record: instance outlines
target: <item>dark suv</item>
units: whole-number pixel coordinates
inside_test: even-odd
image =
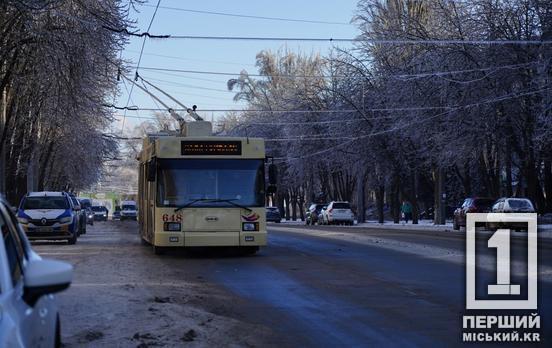
[[[322,204],[312,203],[309,207],[306,212],[305,219],[306,225],[315,225],[318,221],[318,217],[321,212],[321,210],[328,204]]]
[[[453,222],[453,229],[458,230],[462,227],[466,227],[466,213],[485,213],[490,212],[493,205],[496,199],[490,198],[466,198],[461,206],[454,211]]]
[[[78,198],[79,201],[81,205],[81,208],[85,211],[86,219],[86,223],[90,225],[93,225],[94,219],[94,213],[91,208],[92,207],[92,203],[90,199],[88,198]]]
[[[269,222],[273,222],[280,223],[281,221],[281,215],[278,207],[266,207],[266,221]]]
[[[73,209],[75,211],[76,215],[78,221],[77,222],[79,232],[79,236],[81,234],[86,234],[86,227],[87,223],[86,221],[87,217],[86,210],[82,209],[81,205],[78,199],[71,193],[69,193],[70,198],[72,203]]]

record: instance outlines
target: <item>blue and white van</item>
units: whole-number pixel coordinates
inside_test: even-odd
[[[78,236],[78,220],[72,204],[71,199],[67,193],[63,192],[30,192],[22,199],[18,210],[17,217],[20,223],[23,227],[29,240],[67,240],[69,244],[75,244]]]

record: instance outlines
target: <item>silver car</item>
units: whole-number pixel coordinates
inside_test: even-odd
[[[60,322],[54,293],[64,290],[69,286],[72,280],[73,268],[70,264],[58,261],[43,259],[32,250],[28,241],[14,214],[4,200],[0,198],[0,227],[3,237],[0,241],[0,347],[52,347],[61,345],[60,332]]]

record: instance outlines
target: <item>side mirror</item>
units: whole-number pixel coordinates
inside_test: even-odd
[[[73,266],[65,262],[45,259],[37,259],[29,262],[25,270],[24,279],[24,290],[23,297],[24,301],[32,307],[44,295],[55,293],[67,289],[72,281],[73,273]]]
[[[147,164],[147,169],[146,167],[147,175],[147,181],[151,182],[155,181],[156,177],[157,167],[156,158],[152,158]]]

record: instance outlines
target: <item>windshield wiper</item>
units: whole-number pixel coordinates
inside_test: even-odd
[[[250,212],[253,210],[245,206],[234,202],[234,201],[238,199],[212,199],[211,202],[225,202],[237,207],[244,209]]]
[[[176,208],[175,208],[174,212],[178,212],[178,211],[186,208],[189,207],[198,202],[205,201],[210,201],[210,199],[207,199],[201,198],[199,199],[195,199],[183,205]]]
[[[233,202],[238,199],[208,199],[202,198],[200,199],[195,199],[183,205],[176,208],[175,208],[174,212],[178,212],[178,211],[186,208],[189,207],[198,202],[211,202],[215,203],[220,202],[225,202],[237,207],[241,208],[250,212],[253,210],[249,208],[240,204]]]

